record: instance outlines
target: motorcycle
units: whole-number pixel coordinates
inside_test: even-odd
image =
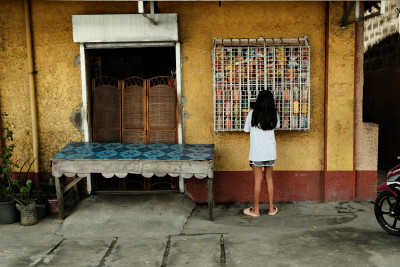
[[[390,234],[400,236],[400,164],[389,170],[387,177],[387,181],[383,183],[378,187],[378,191],[382,191],[378,195],[374,205],[375,216],[378,222],[383,229]]]

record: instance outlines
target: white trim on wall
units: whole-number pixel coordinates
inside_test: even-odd
[[[81,70],[82,102],[82,106],[83,110],[82,115],[82,120],[83,122],[82,127],[85,142],[89,142],[90,141],[89,134],[89,123],[88,102],[89,104],[88,97],[88,93],[86,66],[86,57],[84,44],[80,44],[80,58]]]
[[[73,41],[77,43],[121,43],[126,42],[147,43],[164,41],[179,42],[178,13],[157,13],[146,17],[141,14],[102,14],[80,15],[72,15]]]
[[[176,63],[176,72],[177,88],[178,108],[178,143],[181,144],[184,142],[183,137],[183,113],[182,92],[182,85],[181,64],[181,50],[180,43],[176,43],[175,47]]]
[[[90,48],[94,48],[93,44],[89,44],[81,43],[80,46],[81,72],[82,94],[82,128],[84,140],[86,142],[90,142],[92,139],[90,134],[92,131],[92,127],[90,121],[90,95],[89,93],[91,89],[90,84],[87,80],[86,53],[86,49]],[[138,47],[162,47],[175,46],[176,62],[175,61],[176,67],[177,93],[178,103],[178,143],[181,144],[183,143],[183,126],[182,122],[183,118],[182,87],[181,62],[181,54],[180,43],[164,42],[166,43],[149,43],[148,46],[144,46],[133,43],[130,44],[128,43],[123,44],[123,47],[129,47],[133,48]],[[95,47],[98,48],[121,48],[121,43],[107,43],[105,44],[96,44]],[[87,178],[87,190],[90,195],[92,193],[91,180],[90,174]],[[180,183],[179,191],[183,193],[184,191],[184,185]]]

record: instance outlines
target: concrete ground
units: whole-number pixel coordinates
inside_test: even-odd
[[[263,204],[262,216],[254,218],[243,215],[241,211],[249,205],[242,203],[227,205],[217,205],[214,210],[215,221],[208,221],[208,210],[206,205],[197,205],[186,196],[173,192],[153,192],[137,194],[98,194],[82,200],[64,221],[60,221],[53,215],[41,220],[34,226],[22,226],[18,223],[9,225],[0,225],[0,266],[190,266],[369,266],[399,266],[400,252],[400,237],[391,236],[381,229],[375,219],[371,202],[322,203],[312,202],[290,203],[278,203],[279,213],[275,216],[269,216],[266,211],[267,206]]]

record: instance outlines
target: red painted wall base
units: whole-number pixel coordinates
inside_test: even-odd
[[[354,200],[355,178],[355,173],[352,171],[327,171],[325,178],[325,182],[324,191],[325,189],[324,201],[328,202],[337,201],[349,201]]]
[[[357,171],[354,178],[354,172],[338,171],[328,172],[324,182],[323,171],[274,171],[274,200],[278,202],[313,201],[363,201],[375,199],[376,195],[377,181],[377,171]],[[249,202],[253,202],[253,175],[251,171],[216,171],[214,174],[214,189],[215,201],[218,203]],[[197,202],[202,203],[207,202],[207,194],[206,179],[201,180],[194,178],[186,179],[186,191],[187,195]],[[267,197],[265,181],[263,181],[261,196],[261,202],[267,202]]]
[[[359,201],[364,201],[375,200],[377,195],[377,171],[356,171],[356,199]]]
[[[278,202],[317,201],[366,201],[376,199],[377,181],[377,171],[356,171],[354,176],[354,172],[350,171],[328,171],[324,180],[323,171],[273,171],[274,183],[274,200]],[[251,171],[215,171],[213,184],[215,199],[216,203],[253,202],[253,175]],[[198,203],[206,203],[208,200],[206,179],[201,179],[191,178],[185,180],[186,194]],[[267,202],[266,184],[264,180],[262,185],[261,202]],[[51,173],[41,173],[41,178],[46,182],[51,177]],[[29,179],[33,179],[34,173],[23,174],[25,177],[27,174]]]

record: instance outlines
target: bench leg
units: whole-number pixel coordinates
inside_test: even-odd
[[[184,182],[184,178],[181,174],[179,177],[179,192],[181,193],[185,193]]]
[[[207,178],[207,182],[208,196],[208,202],[209,216],[209,220],[212,221],[214,220],[213,215],[214,202],[213,185],[213,179],[211,178]]]
[[[88,174],[87,178],[86,176],[87,184],[86,182],[87,186],[87,191],[88,195],[91,195],[93,190],[92,184],[92,178],[91,174]],[[93,183],[95,183],[96,179],[93,179],[94,180]],[[96,189],[97,187],[95,184],[94,188]]]
[[[77,183],[73,186],[74,194],[74,198],[76,202],[78,202],[80,198],[79,193],[79,191]],[[74,176],[73,180],[76,180],[77,178],[77,176]]]
[[[62,220],[65,218],[64,205],[64,193],[62,188],[61,187],[60,181],[60,177],[55,177],[55,182],[57,198],[59,215],[59,219]]]

